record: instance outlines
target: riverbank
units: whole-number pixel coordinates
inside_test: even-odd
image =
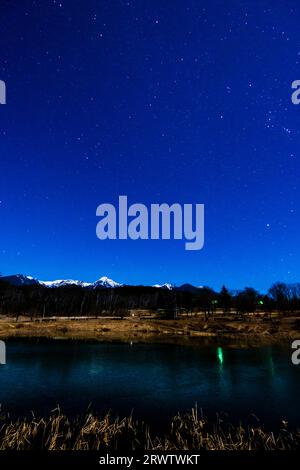
[[[194,408],[190,413],[175,416],[170,422],[166,433],[156,434],[145,423],[136,421],[131,416],[123,419],[113,418],[108,414],[101,418],[90,414],[74,420],[70,420],[58,410],[49,417],[43,418],[34,417],[28,420],[20,420],[12,421],[2,416],[0,432],[0,450],[86,450],[109,451],[123,450],[127,451],[161,451],[170,450],[174,451],[227,450],[299,450],[300,446],[300,432],[287,429],[287,423],[283,422],[280,431],[274,432],[265,429],[258,423],[254,425],[245,427],[241,424],[236,427],[220,418],[211,424]]]
[[[0,317],[0,339],[23,338],[38,338],[103,341],[119,341],[124,342],[137,341],[150,342],[157,341],[162,342],[175,341],[186,344],[198,341],[212,340],[249,345],[265,345],[288,342],[300,338],[300,316],[273,319],[263,317],[250,317],[245,320],[231,319],[227,317],[222,318],[205,320],[205,318],[187,318],[176,320],[165,320],[136,318],[116,319],[109,318],[87,319],[67,319],[63,318],[36,320],[32,321],[25,317],[19,317],[17,322],[14,318]]]

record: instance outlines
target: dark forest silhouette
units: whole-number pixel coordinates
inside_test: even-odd
[[[137,309],[154,311],[158,317],[167,318],[177,318],[181,313],[192,314],[199,312],[204,312],[206,318],[214,317],[215,312],[242,316],[248,313],[269,313],[276,311],[287,315],[300,311],[300,284],[275,283],[269,290],[267,294],[262,294],[253,288],[247,287],[240,291],[231,291],[224,286],[219,293],[208,287],[198,288],[188,285],[170,290],[161,288],[142,286],[125,286],[114,288],[104,288],[88,289],[76,286],[66,286],[55,288],[48,288],[38,285],[15,286],[0,279],[0,314],[13,317],[26,316],[32,319],[37,318],[55,316],[89,316],[93,317],[112,316],[124,318],[129,315],[131,310]]]

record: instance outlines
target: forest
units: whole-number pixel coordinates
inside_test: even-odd
[[[31,319],[43,317],[58,316],[68,317],[85,316],[97,317],[106,316],[114,316],[119,319],[130,315],[133,310],[145,310],[155,313],[157,317],[168,318],[175,318],[183,314],[205,313],[205,317],[210,317],[217,313],[229,314],[242,316],[249,313],[270,313],[275,311],[287,315],[292,315],[300,310],[300,283],[288,284],[279,282],[272,285],[266,294],[259,293],[255,288],[248,287],[238,291],[233,291],[225,286],[218,292],[209,287],[197,288],[189,285],[185,285],[171,290],[162,288],[143,286],[125,286],[113,288],[99,288],[89,289],[78,286],[66,286],[54,288],[48,288],[41,285],[32,285],[16,286],[8,283],[0,278],[0,315],[15,317],[27,316]]]

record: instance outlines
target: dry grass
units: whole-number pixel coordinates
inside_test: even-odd
[[[31,321],[27,318],[20,317],[18,323],[12,318],[0,318],[0,339],[19,338],[42,338],[111,341],[160,341],[167,342],[174,339],[179,342],[186,343],[207,340],[214,338],[221,338],[232,341],[241,341],[252,345],[269,344],[289,341],[298,338],[300,333],[300,318],[295,317],[266,321],[262,318],[253,318],[246,321],[237,321],[233,318],[213,319],[206,321],[203,317],[174,320],[143,319],[135,317],[122,320],[105,318],[76,320],[72,319],[61,319],[38,321]]]
[[[12,421],[2,416],[0,423],[0,450],[102,450],[188,450],[192,451],[205,449],[213,450],[300,450],[300,432],[290,432],[284,423],[281,430],[276,433],[266,431],[261,426],[253,427],[233,426],[218,419],[214,424],[210,424],[203,416],[199,416],[196,407],[191,412],[183,416],[179,415],[173,418],[165,435],[153,435],[148,426],[141,422],[134,421],[132,417],[121,419],[113,418],[108,414],[102,418],[89,414],[83,418],[71,421],[57,409],[46,419],[37,419]]]

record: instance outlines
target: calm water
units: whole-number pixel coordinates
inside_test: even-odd
[[[163,423],[178,411],[185,411],[197,403],[210,418],[220,411],[229,413],[232,420],[241,419],[255,420],[250,416],[253,412],[265,423],[272,426],[278,424],[283,417],[293,425],[300,425],[299,393],[300,389],[300,366],[293,366],[290,359],[291,352],[288,348],[274,347],[251,349],[232,349],[213,346],[209,347],[150,344],[125,344],[57,342],[43,343],[7,342],[7,365],[0,367],[0,401],[3,409],[15,415],[24,415],[33,410],[37,413],[48,413],[59,404],[63,411],[72,415],[84,412],[90,404],[99,412],[110,409],[121,416],[128,415],[133,409],[135,417],[145,419],[155,426]]]

